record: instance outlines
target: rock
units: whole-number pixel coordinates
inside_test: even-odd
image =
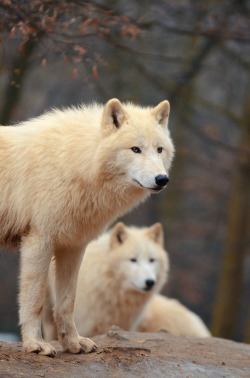
[[[96,352],[86,355],[82,354],[74,355],[60,351],[59,343],[53,342],[58,352],[54,359],[35,354],[29,354],[22,351],[21,343],[12,343],[0,342],[0,377],[16,378],[25,377],[65,378],[86,377],[102,378],[109,377],[151,377],[184,377],[188,378],[197,377],[250,377],[250,345],[216,338],[175,337],[164,331],[152,334],[146,333],[127,332],[117,328],[113,328],[105,335],[93,337],[99,348]]]

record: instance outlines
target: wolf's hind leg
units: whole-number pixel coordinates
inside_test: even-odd
[[[57,329],[58,338],[66,350],[72,353],[81,353],[79,352],[89,353],[93,351],[97,348],[94,342],[90,339],[79,336],[74,323],[73,315],[76,287],[78,274],[84,251],[80,249],[72,249],[70,250],[63,250],[56,252],[56,304],[54,313],[54,317]]]
[[[57,336],[56,329],[54,321],[53,310],[55,301],[54,294],[54,288],[55,282],[54,277],[52,277],[55,273],[54,269],[51,269],[51,275],[49,275],[44,304],[42,314],[42,326],[43,338],[47,341],[56,340]]]
[[[37,234],[29,234],[23,238],[21,248],[21,265],[20,282],[19,305],[19,322],[21,326],[21,331],[23,343],[23,347],[25,351],[51,356],[55,356],[55,349],[48,343],[43,340],[41,330],[41,314],[43,306],[45,294],[47,276],[52,254],[52,247],[50,243],[43,241]]]

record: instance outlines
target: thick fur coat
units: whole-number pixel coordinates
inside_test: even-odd
[[[151,193],[157,193],[166,186],[174,149],[168,130],[169,103],[164,101],[154,108],[144,108],[130,104],[122,104],[116,99],[111,99],[105,106],[95,105],[53,111],[15,126],[0,126],[0,244],[4,246],[8,245],[21,250],[21,264],[19,301],[20,307],[19,314],[24,350],[53,356],[55,349],[41,338],[41,314],[44,300],[48,269],[52,256],[56,263],[56,296],[55,315],[58,337],[65,349],[73,353],[89,352],[95,349],[95,345],[91,340],[79,337],[73,321],[73,312],[77,274],[86,245],[102,231],[114,218],[130,209],[145,199]]]
[[[77,327],[83,335],[88,336],[105,333],[112,325],[116,325],[126,330],[137,330],[145,332],[155,332],[164,329],[176,335],[209,336],[209,332],[204,324],[198,316],[190,311],[176,300],[167,298],[158,294],[168,277],[169,264],[168,255],[163,246],[164,235],[162,227],[159,223],[147,228],[126,227],[121,221],[110,231],[88,245],[79,274],[75,306],[75,320]],[[52,264],[49,276],[49,288],[44,315],[44,331],[46,339],[51,340],[56,337],[55,328],[53,322],[52,309],[54,301],[54,265]]]
[[[138,326],[138,331],[145,332],[157,332],[161,330],[165,330],[176,336],[186,336],[207,337],[212,336],[204,323],[198,315],[191,311],[185,306],[175,299],[169,298],[159,294],[155,294],[149,302],[144,312],[139,325]]]

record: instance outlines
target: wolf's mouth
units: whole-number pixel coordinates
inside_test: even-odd
[[[165,188],[165,185],[164,187],[159,187],[151,188],[149,189],[156,191],[154,192],[159,192]]]
[[[144,292],[148,292],[148,291],[152,290],[152,287],[144,287],[143,290]]]
[[[153,190],[155,192],[159,192],[165,188],[165,185],[164,187],[156,186],[152,188],[150,188],[143,186],[140,182],[135,179],[132,180],[135,181],[138,185],[144,189],[149,190]]]

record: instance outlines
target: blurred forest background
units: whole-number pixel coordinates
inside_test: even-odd
[[[160,220],[164,226],[166,247],[170,255],[171,267],[170,279],[164,290],[165,295],[177,298],[202,317],[214,335],[250,343],[250,226],[249,222],[250,164],[250,4],[248,0],[209,1],[187,0],[157,0],[153,1],[117,0],[75,1],[57,0],[0,0],[0,124],[7,125],[35,116],[52,107],[63,107],[91,101],[105,102],[112,97],[145,105],[155,105],[167,98],[171,104],[170,130],[176,147],[176,155],[168,187],[164,192],[150,199],[123,219],[127,224],[148,225]],[[17,317],[18,254],[4,251],[0,256],[0,332],[18,332]]]

